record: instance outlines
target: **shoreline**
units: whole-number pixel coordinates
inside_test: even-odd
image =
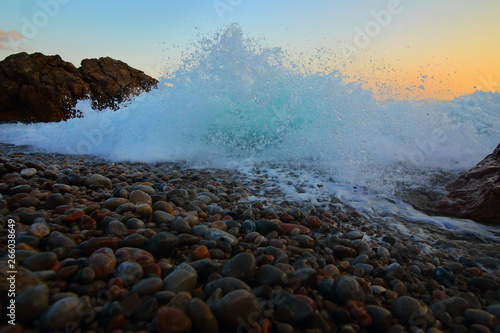
[[[211,329],[231,332],[243,327],[238,319],[244,318],[248,327],[259,326],[261,331],[291,332],[290,325],[303,332],[307,329],[403,332],[413,326],[434,332],[444,332],[485,327],[493,331],[498,323],[500,292],[500,244],[477,236],[457,233],[429,224],[400,221],[409,232],[399,230],[385,221],[368,220],[349,206],[330,205],[326,207],[262,196],[252,192],[259,184],[232,170],[214,169],[191,169],[180,163],[137,163],[111,162],[97,157],[40,153],[0,143],[1,158],[0,207],[2,214],[2,244],[6,244],[8,220],[14,220],[17,237],[16,257],[19,276],[17,318],[27,332],[61,330],[73,323],[87,331],[139,330],[162,332],[181,325],[181,331],[200,331],[201,322],[208,320]],[[102,303],[97,295],[101,289],[111,294],[114,302]],[[45,302],[30,306],[32,295],[40,296]],[[83,305],[91,309],[84,315],[77,313],[76,308]],[[133,310],[127,308],[132,298],[141,305]],[[233,306],[241,302],[248,308],[231,311]],[[121,266],[136,269],[139,279]],[[412,311],[401,313],[397,308],[407,305]],[[412,322],[409,318],[416,313],[419,320]],[[70,314],[61,317],[63,306]],[[181,319],[173,324],[170,320],[172,316]],[[92,320],[87,319],[89,313],[95,314]],[[33,260],[37,255],[45,260]],[[2,276],[6,267],[2,264]]]

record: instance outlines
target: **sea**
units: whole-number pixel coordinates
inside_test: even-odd
[[[446,194],[445,184],[461,172],[472,167],[493,151],[500,141],[500,93],[478,92],[448,101],[422,100],[378,100],[371,91],[345,79],[340,71],[313,73],[301,70],[281,48],[265,46],[257,40],[245,37],[240,25],[235,24],[209,38],[201,38],[189,52],[185,52],[180,65],[164,74],[156,89],[133,98],[118,110],[93,111],[89,101],[80,101],[76,107],[82,116],[57,123],[17,124],[0,125],[0,143],[30,146],[32,150],[51,153],[90,155],[116,162],[179,162],[195,168],[225,168],[237,171],[249,179],[260,179],[263,185],[254,198],[276,192],[288,200],[304,201],[319,205],[344,205],[354,208],[368,219],[384,221],[407,233],[401,220],[417,224],[430,224],[458,233],[468,233],[499,240],[500,228],[465,220],[424,213],[406,200],[414,193],[430,193],[432,197]]]

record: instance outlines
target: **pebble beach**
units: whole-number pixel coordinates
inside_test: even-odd
[[[10,332],[345,332],[500,332],[500,245],[496,240],[442,229],[430,224],[423,225],[402,221],[409,232],[402,233],[388,223],[368,218],[342,203],[321,205],[289,200],[279,193],[266,195],[259,179],[251,179],[233,170],[192,168],[182,163],[137,163],[113,162],[93,157],[34,152],[27,148],[1,144],[0,149],[0,290],[3,333]],[[15,297],[10,296],[11,285],[8,279],[15,271]],[[8,240],[12,229],[15,233],[15,243]],[[14,312],[8,307],[15,303]]]

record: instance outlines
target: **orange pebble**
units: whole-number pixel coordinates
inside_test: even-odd
[[[211,258],[210,253],[207,247],[203,245],[199,245],[201,246],[196,247],[192,254],[194,260],[200,260],[202,259]]]

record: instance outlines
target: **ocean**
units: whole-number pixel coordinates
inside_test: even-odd
[[[239,25],[232,26],[211,38],[202,38],[192,50],[186,52],[179,67],[166,73],[161,79],[157,89],[134,98],[119,110],[93,111],[88,101],[80,101],[76,108],[81,111],[82,117],[54,123],[0,125],[0,142],[28,146],[38,151],[97,156],[113,161],[153,162],[160,161],[183,162],[191,167],[235,169],[250,179],[264,179],[260,195],[264,196],[274,190],[288,200],[301,200],[320,205],[349,205],[370,219],[382,220],[404,230],[403,220],[419,224],[431,223],[446,229],[492,237],[500,235],[498,228],[481,225],[470,221],[430,215],[417,210],[406,201],[410,193],[430,193],[435,196],[446,193],[442,186],[460,172],[472,167],[493,151],[500,141],[500,94],[481,92],[459,97],[452,101],[380,101],[368,90],[355,83],[347,83],[341,72],[311,73],[300,70],[281,49],[264,46],[256,40],[245,38]]]

